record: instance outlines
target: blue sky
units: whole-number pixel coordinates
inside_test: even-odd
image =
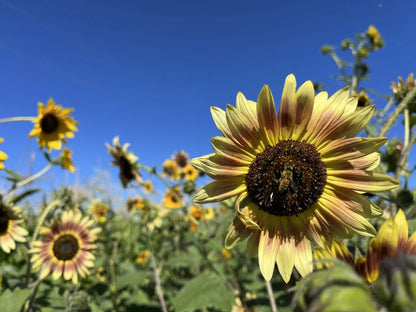
[[[209,138],[219,134],[211,118],[209,109],[212,105],[224,108],[227,103],[235,104],[235,95],[241,90],[249,99],[255,100],[263,84],[269,84],[278,103],[286,75],[294,72],[299,85],[306,80],[318,81],[326,84],[326,90],[332,93],[342,86],[330,77],[338,73],[335,65],[329,57],[320,54],[320,47],[326,43],[337,45],[345,38],[366,30],[370,24],[377,26],[387,44],[369,59],[371,81],[362,84],[383,93],[390,93],[390,81],[397,81],[397,76],[405,77],[416,68],[414,35],[416,1],[204,1],[58,1],[0,0],[0,118],[37,115],[37,101],[46,102],[52,96],[57,104],[76,109],[72,115],[79,123],[79,131],[68,145],[73,151],[77,174],[62,176],[65,182],[91,179],[96,168],[109,169],[116,178],[117,170],[109,167],[110,158],[104,145],[118,134],[122,143],[128,142],[143,164],[159,166],[177,150],[186,150],[192,158],[212,152]],[[33,125],[27,122],[0,124],[0,136],[6,140],[0,146],[9,156],[6,166],[23,174],[42,168],[45,164],[35,139],[26,138]],[[386,103],[378,98],[374,98],[380,108]],[[30,160],[32,151],[36,158],[34,164]]]

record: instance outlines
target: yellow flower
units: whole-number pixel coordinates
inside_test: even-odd
[[[183,200],[182,202],[183,197],[178,186],[175,186],[173,189],[173,193],[171,189],[168,189],[167,193],[164,195],[163,202],[166,208],[176,209],[177,208],[181,208],[183,205]]]
[[[8,157],[9,156],[5,153],[1,151],[0,152],[0,170],[4,169],[4,162]],[[1,143],[5,140],[2,138],[0,138],[0,143]]]
[[[209,207],[204,209],[204,214],[205,220],[210,220],[214,218],[215,216],[215,212],[213,208],[211,207]]]
[[[75,213],[72,211],[64,211],[61,220],[48,229],[42,241],[36,241],[32,242],[33,248],[28,251],[32,254],[31,261],[35,272],[41,270],[40,279],[45,279],[52,271],[52,278],[57,279],[63,275],[65,280],[71,280],[75,285],[78,281],[78,273],[82,278],[90,274],[88,268],[93,267],[95,258],[91,252],[97,246],[93,243],[97,239],[97,235],[100,231],[100,227],[92,229],[93,221],[88,217],[82,217],[81,213]]]
[[[162,175],[165,176],[169,177],[171,179],[178,179],[180,175],[180,174],[175,161],[169,159],[165,161],[162,166]]]
[[[363,107],[369,106],[371,104],[372,100],[370,100],[367,93],[362,90],[361,90],[359,94],[358,93],[354,93],[353,95],[356,99],[357,97],[357,108],[360,109]]]
[[[145,204],[141,197],[137,195],[136,197],[132,198],[128,198],[127,203],[126,201],[127,210],[128,212],[133,213],[134,213],[137,208],[139,209],[143,209],[145,208]]]
[[[100,223],[105,223],[107,220],[107,216],[109,212],[109,208],[107,204],[102,201],[98,199],[93,199],[91,204],[87,206],[87,213],[92,215],[95,220]]]
[[[284,281],[288,283],[294,266],[303,277],[313,270],[311,240],[323,247],[322,237],[328,240],[333,237],[351,237],[354,233],[371,237],[377,233],[367,218],[382,215],[381,210],[361,193],[386,191],[394,188],[400,183],[389,176],[371,171],[379,165],[380,157],[377,151],[386,142],[386,138],[368,138],[354,137],[368,124],[374,110],[374,106],[368,106],[356,111],[357,99],[349,97],[349,91],[346,87],[328,98],[326,91],[315,96],[312,81],[307,81],[297,91],[295,76],[289,75],[286,79],[278,115],[276,111],[272,94],[268,86],[263,87],[256,102],[249,101],[238,92],[236,108],[228,104],[225,111],[216,107],[211,108],[214,121],[223,135],[211,138],[214,153],[191,160],[193,166],[214,179],[197,193],[194,199],[195,203],[206,203],[222,201],[234,197],[236,216],[229,229],[225,242],[226,248],[230,248],[248,238],[248,255],[258,255],[259,267],[265,279],[270,281],[276,264]]]
[[[231,254],[228,250],[229,249],[223,248],[222,251],[223,256],[227,259],[231,259],[232,255]]]
[[[142,251],[141,251],[136,259],[136,263],[138,264],[142,264],[146,262],[149,257],[149,255],[150,255],[148,250],[144,250]]]
[[[177,168],[181,171],[183,171],[189,163],[189,158],[188,154],[184,151],[180,151],[176,153],[172,157],[175,163]]]
[[[198,171],[190,164],[188,164],[184,169],[184,178],[187,180],[195,180],[198,176]]]
[[[79,124],[71,118],[69,115],[74,109],[64,108],[60,105],[56,105],[52,98],[48,102],[47,107],[41,102],[38,103],[38,116],[34,121],[34,127],[28,137],[32,137],[36,136],[41,149],[46,146],[47,150],[55,149],[57,150],[61,149],[61,142],[67,143],[65,137],[70,138],[75,137],[73,132],[77,131],[76,125]]]
[[[135,179],[138,183],[142,183],[142,179],[138,170],[139,169],[138,158],[132,151],[128,151],[129,143],[125,143],[123,146],[120,145],[118,136],[113,138],[113,146],[107,143],[106,144],[109,153],[114,159],[111,163],[112,167],[113,166],[119,167],[119,177],[123,187],[127,187],[128,183]]]
[[[394,258],[400,253],[412,254],[416,254],[416,231],[409,237],[407,220],[404,212],[400,209],[394,219],[390,218],[384,222],[380,228],[376,237],[371,239],[369,243],[366,257],[358,259],[356,265],[358,270],[368,282],[374,282],[378,278],[380,271],[380,266],[381,262],[385,257]]]
[[[371,25],[370,25],[368,29],[366,34],[370,37],[372,46],[373,46],[375,50],[376,50],[382,46],[384,45],[384,43],[378,30],[375,26]]]
[[[28,235],[28,231],[18,225],[23,222],[23,220],[20,215],[20,213],[17,213],[18,208],[12,209],[2,204],[1,203],[0,212],[0,247],[5,253],[9,253],[16,248],[16,242],[26,242],[26,238],[24,237]]]
[[[153,189],[153,183],[150,181],[145,181],[144,184],[144,189],[146,193],[151,193]]]
[[[75,171],[75,169],[73,165],[72,156],[72,152],[70,149],[64,148],[63,148],[60,161],[60,164],[63,169],[67,169],[68,171],[73,172]]]

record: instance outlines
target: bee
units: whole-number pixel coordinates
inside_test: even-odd
[[[295,188],[293,180],[293,167],[286,165],[283,170],[281,176],[278,181],[279,182],[279,186],[278,189],[279,193],[286,193],[289,188],[294,191],[295,191]]]

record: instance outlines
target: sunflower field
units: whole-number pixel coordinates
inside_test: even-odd
[[[392,94],[382,96],[384,107],[372,105],[371,95],[375,93],[360,86],[369,74],[367,59],[383,47],[384,42],[376,27],[370,26],[366,31],[342,42],[339,47],[324,45],[320,51],[333,60],[339,69],[338,79],[346,86],[329,96],[321,84],[307,81],[298,86],[294,75],[288,75],[278,99],[266,84],[255,99],[247,99],[241,92],[236,95],[236,104],[211,108],[212,118],[220,133],[211,139],[212,154],[189,156],[186,151],[177,151],[162,164],[142,164],[130,145],[117,136],[105,145],[108,152],[108,170],[117,170],[120,185],[136,193],[132,197],[113,196],[105,179],[99,178],[83,188],[67,185],[47,192],[41,188],[40,177],[50,170],[75,171],[70,148],[65,147],[68,139],[76,140],[78,123],[73,109],[56,104],[53,98],[38,104],[38,115],[34,117],[4,117],[0,122],[28,121],[34,125],[28,136],[36,140],[48,163],[44,169],[30,176],[23,176],[7,167],[7,151],[0,151],[0,169],[7,188],[0,196],[0,310],[8,312],[31,311],[233,311],[416,311],[416,213],[414,173],[416,166],[411,150],[416,141],[416,81],[412,74],[391,84]],[[400,136],[393,139],[385,137],[393,127]],[[34,205],[34,196],[41,197],[41,204]],[[53,149],[61,154],[52,158]]]

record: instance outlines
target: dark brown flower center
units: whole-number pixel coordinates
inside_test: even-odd
[[[74,257],[77,253],[79,249],[79,247],[78,240],[72,235],[68,234],[64,234],[59,237],[54,243],[53,248],[54,255],[60,260],[70,260],[74,258]]]
[[[251,201],[258,205],[261,210],[276,216],[289,216],[298,215],[307,210],[317,201],[323,192],[327,176],[325,163],[321,160],[320,155],[314,146],[308,143],[291,140],[281,141],[274,146],[268,146],[262,153],[258,154],[250,166],[246,179],[247,189]]]
[[[9,225],[9,221],[10,221],[6,214],[2,213],[0,213],[0,234],[1,234],[7,231]]]
[[[58,129],[59,123],[59,121],[57,117],[53,114],[48,113],[42,117],[40,124],[42,131],[43,132],[47,134],[53,133],[54,132]]]

